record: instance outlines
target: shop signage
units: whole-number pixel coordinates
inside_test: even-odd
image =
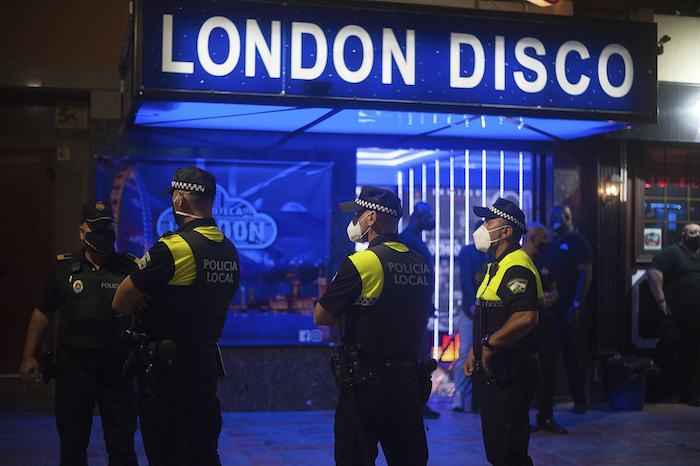
[[[568,112],[631,114],[656,118],[656,24],[629,22],[583,22],[569,18],[530,15],[482,16],[472,10],[441,10],[440,14],[432,13],[256,2],[175,2],[163,0],[142,0],[140,20],[140,91],[167,90],[206,93],[310,98],[325,100],[348,100],[372,102],[375,108],[386,103],[415,103],[486,109],[506,108]]]

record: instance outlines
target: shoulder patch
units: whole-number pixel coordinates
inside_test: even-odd
[[[138,266],[139,270],[143,270],[151,261],[150,254],[151,253],[147,252],[146,253],[138,262]]]
[[[59,254],[56,256],[56,260],[59,261],[70,260],[71,258],[71,253],[62,253],[64,254]]]
[[[525,292],[528,284],[528,280],[523,278],[517,278],[508,282],[507,286],[513,294],[517,294]]]
[[[137,264],[140,262],[140,259],[136,256],[133,254],[129,253],[125,253],[124,256],[129,260]]]

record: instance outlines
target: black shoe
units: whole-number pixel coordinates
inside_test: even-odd
[[[426,419],[437,419],[440,417],[440,413],[437,412],[433,410],[425,404],[422,405],[422,410],[423,418]]]
[[[546,419],[548,420],[542,421],[537,423],[537,427],[538,431],[541,430],[557,434],[566,434],[569,432],[565,428],[561,427],[555,420],[551,419]]]
[[[573,409],[573,413],[577,414],[581,414],[586,413],[588,409],[586,401],[575,401]]]
[[[679,402],[694,407],[700,407],[700,396],[688,395],[684,396],[682,396],[679,400]]]

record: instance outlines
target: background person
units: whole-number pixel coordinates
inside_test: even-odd
[[[672,361],[678,354],[678,376],[679,402],[696,407],[700,406],[698,381],[700,370],[700,259],[697,255],[700,251],[700,226],[696,224],[688,224],[682,230],[680,243],[668,246],[655,255],[647,272],[650,288],[663,315],[659,324],[660,340],[655,351],[655,359],[661,371],[661,380],[675,380]]]
[[[556,393],[557,383],[557,367],[559,359],[559,348],[554,331],[551,307],[558,299],[558,292],[556,282],[553,275],[550,262],[540,257],[549,249],[549,243],[545,226],[536,222],[526,224],[527,232],[523,237],[522,248],[534,263],[539,273],[543,291],[543,304],[540,314],[537,330],[539,339],[538,350],[538,357],[543,377],[543,382],[535,398],[538,411],[536,418],[536,424],[530,428],[531,432],[542,430],[559,434],[568,434],[567,430],[559,425],[553,418],[554,397]]]
[[[425,466],[428,459],[428,451],[421,410],[421,394],[416,369],[418,351],[433,293],[433,276],[427,259],[401,243],[396,232],[399,218],[403,215],[400,200],[393,192],[380,188],[365,186],[356,200],[340,203],[340,210],[356,213],[348,226],[348,237],[353,241],[370,243],[368,249],[348,256],[342,263],[337,274],[317,304],[314,315],[314,324],[345,327],[343,342],[355,356],[354,385],[342,384],[335,416],[335,459],[337,465],[357,465],[374,464],[380,442],[388,464],[392,466]],[[364,447],[368,457],[363,458]],[[366,441],[362,444],[363,432]]]
[[[528,454],[529,440],[529,405],[539,388],[542,378],[536,354],[538,341],[536,328],[543,295],[542,285],[536,267],[519,245],[520,236],[526,231],[524,214],[514,203],[500,198],[489,208],[474,206],[474,213],[485,219],[484,224],[473,234],[476,247],[480,250],[492,252],[496,259],[489,263],[487,272],[477,291],[477,305],[474,322],[474,343],[464,366],[465,375],[473,377],[473,391],[478,403],[481,416],[483,439],[488,461],[495,465],[531,465],[532,461]]]
[[[214,175],[195,167],[176,169],[171,187],[162,194],[171,194],[174,218],[179,227],[174,233],[166,232],[141,260],[138,268],[121,283],[114,298],[113,306],[116,311],[131,314],[149,297],[139,330],[145,334],[144,349],[139,356],[142,363],[137,373],[139,414],[144,445],[150,464],[219,465],[218,440],[222,424],[219,401],[216,395],[218,377],[223,372],[217,346],[229,308],[240,282],[240,267],[236,247],[222,233],[211,216],[216,190]]]
[[[584,236],[574,230],[571,212],[567,206],[555,206],[550,213],[551,225],[555,235],[555,242],[542,257],[551,263],[552,269],[557,279],[557,286],[559,293],[559,299],[552,307],[555,334],[560,347],[569,387],[570,395],[574,402],[573,412],[579,414],[587,412],[588,407],[585,386],[587,378],[587,329],[585,311],[585,300],[592,278],[593,250]]]
[[[493,255],[488,252],[478,250],[473,242],[462,247],[458,256],[458,260],[460,271],[460,282],[462,293],[462,308],[458,318],[459,350],[458,358],[454,365],[454,391],[452,399],[452,411],[464,411],[464,397],[468,390],[471,379],[464,374],[463,367],[473,342],[473,319],[476,303],[476,291],[481,281],[484,277],[484,264],[493,259]],[[475,230],[479,228],[483,222],[479,221],[475,226]],[[471,407],[476,408],[473,402]]]
[[[57,337],[56,361],[53,368],[43,367],[43,371],[52,371],[55,379],[55,417],[61,445],[60,462],[61,466],[88,465],[87,452],[95,403],[99,408],[110,465],[138,465],[134,447],[134,435],[137,427],[135,390],[133,378],[122,378],[121,372],[126,356],[125,344],[120,336],[120,329],[128,327],[131,318],[117,315],[112,311],[111,302],[118,285],[136,266],[136,258],[114,252],[115,233],[113,229],[114,217],[110,206],[102,201],[83,204],[78,232],[84,247],[77,253],[59,255],[46,281],[38,303],[32,314],[28,328],[20,372],[23,383],[30,388],[32,376],[39,383],[39,366],[36,355],[56,311],[60,310]]]
[[[434,276],[434,259],[422,237],[422,231],[431,231],[435,229],[435,219],[433,207],[429,204],[423,202],[419,202],[414,205],[414,211],[407,226],[399,235],[400,241],[409,248],[425,257],[430,265],[431,272]],[[419,360],[427,361],[431,358],[429,341],[427,333],[428,320],[434,314],[434,303],[431,303],[429,309],[418,355]],[[432,409],[426,404],[422,404],[422,410],[424,418],[429,419],[435,419],[439,418],[440,414]]]

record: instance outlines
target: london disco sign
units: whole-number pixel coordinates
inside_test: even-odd
[[[469,109],[523,109],[549,111],[632,115],[651,122],[656,119],[656,25],[652,23],[599,21],[594,23],[569,18],[534,15],[508,15],[497,17],[468,10],[432,10],[425,12],[340,6],[318,6],[259,2],[142,0],[138,29],[141,92],[152,90],[202,93],[309,98],[323,101],[346,100],[374,103],[376,108],[385,103],[417,103]]]

